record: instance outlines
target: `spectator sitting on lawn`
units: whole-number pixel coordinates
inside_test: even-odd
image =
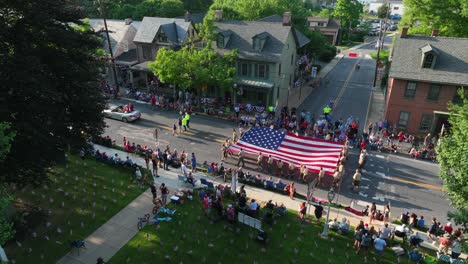
[[[405,224],[409,224],[410,216],[409,211],[406,211],[406,213],[402,212],[400,217],[400,221]]]
[[[424,216],[421,215],[417,223],[418,228],[420,229],[424,229],[425,227],[425,223]]]
[[[195,185],[195,180],[193,176],[192,177],[192,172],[189,172],[186,178],[187,178],[187,182],[191,184],[192,184],[193,188]]]
[[[268,184],[273,184],[274,181],[273,180],[271,176],[267,178],[268,179],[264,181],[264,186],[267,187],[268,187]]]
[[[245,193],[241,193],[241,194],[238,200],[238,206],[240,210],[244,210],[246,209],[247,201]]]
[[[345,233],[349,231],[350,229],[350,222],[347,218],[343,218],[340,225],[339,230],[341,233]]]
[[[257,214],[258,206],[259,206],[255,199],[252,199],[250,204],[249,207],[249,215],[254,216]]]
[[[231,204],[229,204],[227,209],[226,212],[228,222],[233,223],[235,222],[235,211]]]
[[[129,166],[129,167],[133,166],[133,161],[128,157],[130,156],[127,156],[125,161],[124,164],[125,166]]]

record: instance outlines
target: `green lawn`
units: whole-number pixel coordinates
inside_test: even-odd
[[[20,263],[54,263],[70,250],[69,242],[78,239],[84,239],[143,192],[130,182],[134,174],[133,170],[117,167],[88,159],[84,162],[76,156],[70,156],[68,164],[54,167],[50,173],[51,183],[46,187],[12,192],[16,199],[15,203],[20,211],[26,210],[29,214],[22,217],[26,222],[18,226],[16,241],[8,244],[5,249],[10,259]]]
[[[343,236],[330,230],[330,240],[320,239],[319,234],[324,226],[313,223],[300,224],[296,212],[288,212],[286,216],[275,218],[277,222],[270,225],[263,224],[263,229],[268,233],[270,241],[265,245],[255,240],[256,230],[239,223],[232,227],[226,220],[215,222],[211,221],[204,216],[199,201],[188,201],[182,205],[169,205],[178,209],[172,221],[160,223],[159,227],[153,225],[147,226],[141,231],[108,262],[113,264],[122,263],[154,263],[163,260],[172,263],[338,263],[353,263],[360,264],[365,263],[363,254],[357,256],[352,248],[353,244],[352,235]],[[380,263],[396,263],[396,259],[390,250],[386,250]],[[372,249],[367,257],[368,263],[376,263],[375,256]]]

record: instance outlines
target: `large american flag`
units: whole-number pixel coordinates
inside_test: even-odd
[[[242,148],[245,153],[257,155],[260,151],[267,158],[270,154],[276,161],[279,160],[288,163],[292,162],[297,167],[304,165],[311,171],[318,172],[322,166],[326,173],[331,175],[336,169],[340,154],[343,148],[342,144],[304,136],[297,136],[292,133],[266,127],[252,127],[249,131],[245,132],[241,139],[234,145],[230,147],[230,151],[237,153]]]

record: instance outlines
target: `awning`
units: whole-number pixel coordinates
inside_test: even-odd
[[[148,63],[151,61],[148,61],[138,64],[135,65],[130,68],[133,71],[138,71],[151,72],[151,70],[149,68]]]
[[[274,83],[270,82],[270,81],[254,79],[248,79],[242,78],[244,79],[237,79],[236,82],[239,85],[250,86],[262,88],[271,89],[274,87]]]
[[[450,115],[450,113],[449,112],[441,111],[434,110],[434,112],[433,110],[434,114],[446,115]]]

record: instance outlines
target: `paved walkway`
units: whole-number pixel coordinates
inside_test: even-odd
[[[56,263],[63,264],[83,264],[94,263],[99,256],[108,261],[115,254],[138,232],[137,225],[137,218],[151,212],[152,208],[152,204],[151,200],[152,196],[149,190],[147,190],[88,237],[85,240],[87,249],[81,249],[79,256],[76,251],[71,251]],[[282,203],[289,209],[298,210],[300,204],[304,200],[297,199],[291,200],[288,196],[272,192],[264,189],[246,186],[246,191],[249,197],[261,201],[273,200],[273,202]],[[172,168],[170,171],[159,170],[160,177],[156,179],[156,184],[159,185],[164,182],[172,191],[176,189],[187,188],[187,184],[181,183],[177,177],[181,170]],[[368,217],[359,217],[347,211],[331,208],[330,213],[330,219],[336,218],[339,220],[344,217],[350,220],[352,226],[356,226],[360,220],[368,221]],[[112,154],[116,153],[122,157],[128,156],[136,163],[145,167],[144,159],[138,156],[121,151],[97,145],[96,149]],[[204,178],[218,184],[224,184],[221,179],[212,177],[201,173],[195,173],[195,179]],[[423,246],[430,248],[435,249],[434,245],[424,242]],[[377,220],[374,224],[376,228],[380,227],[381,223]],[[308,213],[313,214],[313,206]],[[425,233],[421,236],[426,239]],[[325,197],[319,197],[325,199]]]

